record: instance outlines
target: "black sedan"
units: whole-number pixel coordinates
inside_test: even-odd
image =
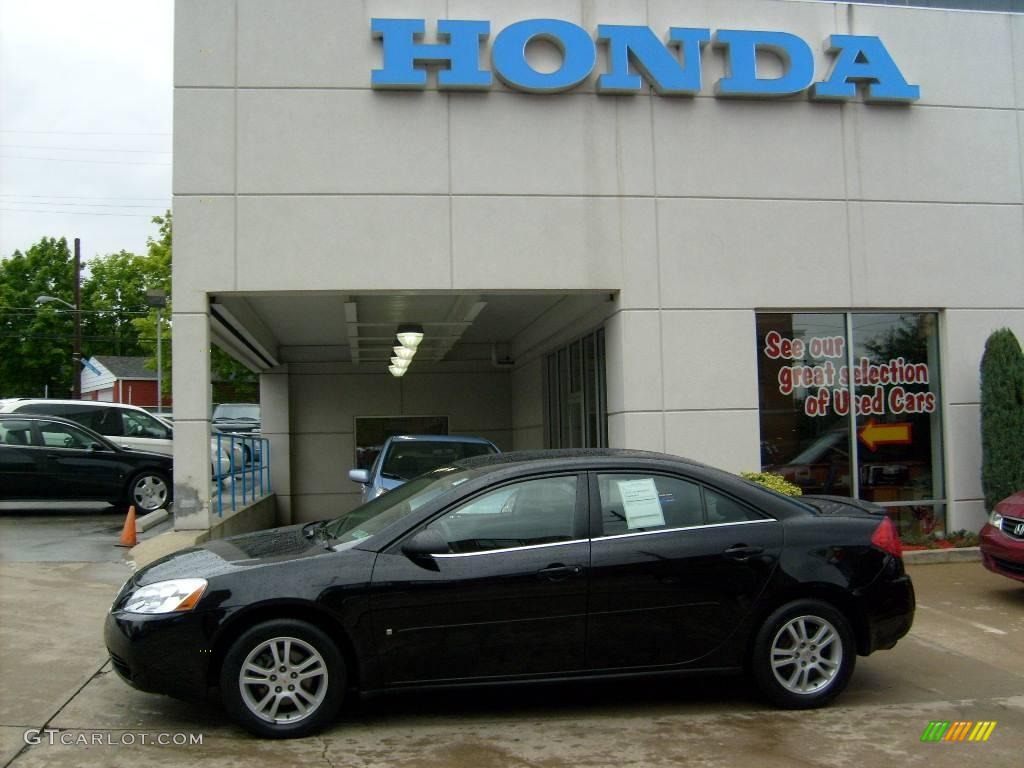
[[[218,540],[165,557],[134,575],[118,594],[106,620],[105,639],[115,670],[135,688],[185,697],[201,696],[218,686],[226,710],[250,732],[269,737],[301,736],[330,723],[346,694],[419,687],[747,669],[770,701],[787,708],[819,707],[843,691],[858,655],[892,647],[911,627],[915,602],[895,528],[878,508],[832,499],[809,504],[781,496],[722,471],[666,455],[630,451],[602,450],[516,453],[468,459],[422,476],[338,518]]]
[[[0,500],[61,501],[73,500],[106,501],[119,506],[134,505],[142,514],[164,508],[171,499],[172,458],[166,455],[125,449],[78,423],[57,417],[22,414],[0,414]]]

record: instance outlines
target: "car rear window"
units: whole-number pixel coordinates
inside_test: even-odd
[[[389,478],[407,480],[465,458],[496,453],[494,447],[487,443],[469,442],[464,443],[447,441],[416,441],[393,443],[381,470],[381,475]]]

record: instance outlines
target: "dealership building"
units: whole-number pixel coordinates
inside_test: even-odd
[[[175,36],[173,365],[176,529],[201,531],[217,526],[223,514],[209,493],[210,347],[217,344],[258,373],[276,522],[299,522],[341,515],[360,502],[347,470],[367,461],[388,434],[426,431],[484,436],[505,450],[606,445],[669,452],[728,469],[777,471],[810,492],[855,496],[886,506],[905,534],[981,527],[985,514],[980,482],[979,363],[988,334],[1006,326],[1024,340],[1024,20],[1014,2],[964,3],[987,11],[792,0],[534,0],[177,0]],[[397,332],[411,328],[424,334],[408,369],[391,371]]]

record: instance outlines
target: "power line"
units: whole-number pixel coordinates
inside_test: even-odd
[[[3,200],[2,202],[6,204],[21,205],[36,205],[40,204],[50,206],[59,206],[63,207],[74,206],[84,207],[143,208],[157,208],[162,206],[151,204],[120,204],[98,203],[58,202],[50,202],[39,200],[34,200],[30,202],[21,202],[17,200]]]
[[[107,135],[158,136],[172,136],[171,132],[120,132],[114,131],[110,132],[96,131],[64,131],[42,130],[30,130],[0,129],[0,133],[41,134],[80,135]]]
[[[94,160],[65,158],[35,157],[9,156],[0,155],[0,159],[29,160],[86,163],[110,164],[145,165],[165,166],[170,167],[171,163],[142,162],[132,161]]]
[[[42,213],[58,215],[98,216],[144,217],[151,218],[150,214],[113,213],[99,212],[83,212],[69,211],[30,209],[20,209],[0,208],[1,212],[27,212]]]
[[[50,149],[54,150],[67,151],[102,152],[135,153],[164,154],[172,154],[171,150],[152,150],[130,149],[102,148],[72,147],[63,147],[43,145],[0,144],[0,149],[11,148]]]
[[[63,198],[86,199],[117,200],[141,200],[168,201],[171,195],[164,197],[133,197],[99,196],[74,195],[62,194],[29,194],[7,193],[0,193],[0,197],[17,197],[40,198]]]

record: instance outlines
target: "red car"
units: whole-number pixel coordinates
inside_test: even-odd
[[[984,566],[994,572],[1024,582],[1024,490],[999,502],[992,513],[988,522],[980,532],[980,548]]]

